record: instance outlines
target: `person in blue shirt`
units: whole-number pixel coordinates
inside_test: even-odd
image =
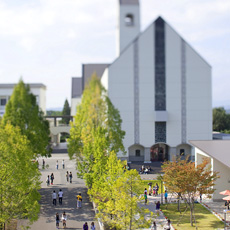
[[[165,203],[167,203],[167,199],[168,195],[167,190],[165,190],[165,194],[164,195],[165,199]]]

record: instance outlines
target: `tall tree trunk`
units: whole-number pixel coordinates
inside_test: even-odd
[[[191,206],[190,207],[190,221],[192,227],[193,225],[193,212]]]

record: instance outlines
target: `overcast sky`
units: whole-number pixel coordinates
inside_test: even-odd
[[[25,83],[44,83],[47,87],[47,108],[63,107],[66,97],[70,102],[71,92],[71,77],[81,76],[81,63],[110,63],[116,58],[116,42],[117,8],[118,0],[0,0],[0,83],[17,83],[21,75]],[[213,107],[220,106],[230,107],[230,0],[140,0],[141,6],[141,27],[142,31],[159,16],[163,17],[200,55],[204,57],[212,67],[213,99]]]

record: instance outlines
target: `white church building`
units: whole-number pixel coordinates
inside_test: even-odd
[[[185,156],[189,154],[194,161],[194,147],[188,142],[191,140],[212,140],[212,117],[211,66],[177,33],[163,18],[159,17],[143,32],[140,31],[140,17],[139,0],[119,0],[118,35],[118,57],[110,64],[93,64],[83,65],[83,72],[81,80],[76,78],[72,78],[72,99],[79,99],[83,89],[86,76],[87,69],[90,70],[87,74],[97,72],[103,85],[107,89],[109,97],[115,107],[119,110],[123,122],[121,127],[126,133],[124,140],[124,144],[126,151],[126,155],[118,154],[118,156],[129,161],[142,161],[147,162],[169,160],[175,155]],[[74,89],[80,90],[77,94]],[[74,94],[79,96],[74,98]]]

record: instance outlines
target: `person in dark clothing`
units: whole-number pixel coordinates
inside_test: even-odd
[[[83,230],[88,230],[88,225],[86,221],[85,224],[83,226]]]

